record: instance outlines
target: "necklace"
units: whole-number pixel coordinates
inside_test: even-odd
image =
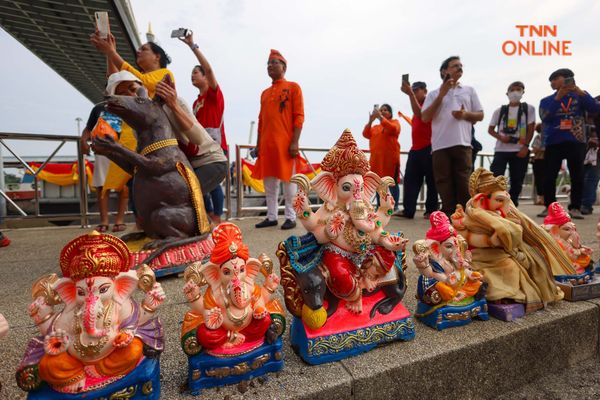
[[[153,152],[160,149],[171,146],[177,146],[178,144],[177,140],[175,139],[165,139],[153,143],[147,146],[140,151],[140,154],[144,156]]]
[[[371,237],[364,232],[356,229],[353,224],[347,223],[344,228],[343,233],[345,241],[358,253],[362,254],[367,252],[371,243]]]
[[[241,316],[238,317],[233,314],[230,309],[230,305],[226,295],[223,289],[223,287],[221,287],[221,292],[224,300],[226,312],[228,317],[235,326],[238,327],[242,325],[246,319],[248,315],[249,311],[249,307],[247,305],[244,309],[244,311]]]

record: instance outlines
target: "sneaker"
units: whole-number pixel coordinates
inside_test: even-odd
[[[591,215],[593,212],[593,208],[591,207],[583,206],[579,209],[581,210],[581,214],[586,215]]]
[[[546,207],[541,213],[537,214],[537,217],[542,218],[546,217],[548,215],[548,211]]]
[[[406,215],[404,210],[401,211],[399,210],[392,215],[395,216],[408,219],[412,219],[415,217],[413,216]]]
[[[584,218],[581,211],[578,209],[571,209],[570,211],[569,209],[569,214],[572,219],[576,219],[580,220],[584,219]]]
[[[289,219],[286,219],[282,225],[281,228],[283,230],[287,230],[292,229],[296,227],[296,222]]]
[[[275,220],[272,221],[266,218],[262,222],[255,224],[255,228],[264,228],[266,227],[277,226],[279,221]]]

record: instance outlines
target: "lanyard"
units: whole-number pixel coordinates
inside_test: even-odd
[[[572,99],[574,98],[570,97],[568,102],[566,106],[564,105],[562,101],[561,102],[560,104],[562,109],[565,114],[568,114],[572,101]]]

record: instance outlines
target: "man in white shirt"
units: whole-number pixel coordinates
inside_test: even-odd
[[[423,105],[422,118],[424,122],[432,121],[432,157],[435,182],[442,201],[442,211],[448,215],[453,213],[457,204],[464,206],[469,199],[468,183],[472,168],[471,130],[473,124],[483,119],[483,110],[475,90],[471,87],[463,85],[458,82],[463,73],[462,63],[458,56],[451,56],[443,62],[440,68],[440,75],[443,80],[442,86],[428,94]]]
[[[518,199],[527,170],[529,158],[529,144],[532,138],[535,126],[535,108],[521,101],[524,91],[524,83],[517,81],[509,85],[507,93],[509,104],[502,106],[495,110],[489,124],[488,133],[497,139],[494,156],[490,169],[494,176],[504,175],[508,164],[509,169],[510,187],[509,193],[512,201],[518,206]]]

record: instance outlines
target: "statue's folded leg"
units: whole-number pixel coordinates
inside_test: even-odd
[[[456,291],[449,285],[443,282],[436,282],[435,287],[438,291],[443,301],[447,302],[452,300],[455,296],[456,295]]]
[[[62,387],[71,385],[85,378],[84,365],[81,361],[72,356],[66,352],[56,355],[45,354],[41,359],[38,367],[41,380],[42,380],[54,387]]]
[[[208,349],[214,349],[219,347],[227,342],[228,338],[228,333],[226,329],[222,327],[215,329],[211,329],[207,328],[205,324],[203,323],[198,326],[197,333],[197,337],[198,341],[203,348]]]
[[[355,297],[361,293],[356,290],[358,286],[358,282],[355,276],[356,272],[356,268],[354,264],[344,256],[329,251],[325,251],[322,260],[323,264],[328,271],[327,284],[332,293],[338,297],[351,301],[355,300]]]
[[[130,372],[136,367],[143,354],[143,343],[141,339],[135,337],[129,345],[125,347],[116,349],[96,364],[96,368],[99,373],[105,376],[115,376],[128,374]]]
[[[481,282],[476,280],[467,280],[464,284],[460,289],[460,291],[464,292],[468,298],[469,297],[473,296],[478,293],[480,286],[481,288]]]
[[[240,331],[245,337],[247,341],[253,341],[262,339],[265,335],[272,322],[271,316],[267,315],[264,319],[252,319],[251,323],[245,328]]]

